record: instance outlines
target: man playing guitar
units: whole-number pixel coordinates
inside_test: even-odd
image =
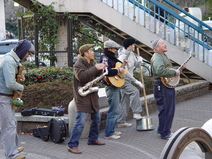
[[[159,121],[159,124],[157,132],[161,137],[163,139],[168,139],[170,138],[172,134],[171,132],[171,128],[175,110],[175,89],[173,88],[169,88],[164,85],[163,84],[160,78],[161,77],[170,77],[179,76],[181,71],[172,69],[172,65],[165,53],[166,52],[168,51],[165,42],[161,39],[157,39],[159,40],[154,41],[152,46],[154,50],[154,53],[151,59],[152,72],[155,79],[154,86],[153,91],[154,89],[154,95],[156,102],[157,107],[159,111],[158,117]],[[185,69],[186,65],[184,65]]]
[[[18,144],[17,137],[17,131],[16,129],[17,123],[15,115],[15,109],[13,109],[12,105],[13,91],[17,92],[17,91],[22,95],[24,88],[23,84],[18,83],[16,78],[17,76],[18,70],[21,65],[20,61],[26,58],[31,54],[35,53],[34,45],[33,47],[32,43],[27,40],[22,40],[17,43],[16,47],[4,56],[0,63],[0,119],[1,133],[2,141],[4,149],[4,153],[7,159],[24,159],[25,157],[24,155],[20,155],[20,152],[23,151],[23,147],[17,147],[17,142]],[[21,75],[18,75],[18,78],[20,78],[20,80],[25,80],[25,77]]]
[[[105,130],[105,138],[108,139],[118,139],[120,138],[121,132],[115,132],[114,130],[116,125],[118,112],[119,111],[120,95],[120,88],[115,86],[107,81],[105,82],[106,81],[102,82],[107,86],[105,88],[109,105],[109,109],[107,115]],[[102,63],[103,62],[107,64],[108,73],[107,77],[112,77],[118,75],[118,73],[124,73],[124,68],[120,67],[121,68],[115,68],[115,64],[118,62],[122,63],[116,58],[115,53],[119,47],[119,45],[113,41],[109,40],[105,42],[104,43],[104,53],[101,55],[100,60],[99,62]]]

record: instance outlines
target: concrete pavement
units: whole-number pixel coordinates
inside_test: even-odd
[[[38,138],[28,135],[19,135],[19,140],[20,144],[26,148],[22,154],[26,156],[27,159],[66,159],[70,158],[79,159],[83,158],[88,159],[128,159],[132,158],[137,159],[158,159],[167,141],[168,140],[162,140],[156,132],[158,123],[157,116],[157,112],[149,114],[152,119],[155,129],[151,131],[136,131],[136,121],[132,119],[133,120],[127,121],[133,123],[132,127],[126,128],[116,128],[116,131],[121,131],[122,135],[121,139],[115,140],[108,140],[104,139],[104,132],[100,131],[99,140],[106,142],[106,145],[102,146],[97,146],[87,145],[87,139],[80,139],[79,149],[84,153],[80,154],[73,154],[67,151],[67,146],[68,138],[64,143],[56,144],[50,141],[45,142]],[[187,100],[176,104],[176,111],[173,123],[172,130],[174,132],[183,127],[200,127],[208,120],[212,118],[212,91],[206,94],[189,100]],[[0,140],[0,159],[4,159],[2,144]]]

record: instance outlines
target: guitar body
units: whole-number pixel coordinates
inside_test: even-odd
[[[125,81],[123,76],[127,73],[127,69],[125,67],[124,72],[125,73],[120,74],[122,73],[118,73],[116,76],[106,77],[106,80],[109,84],[110,82],[113,86],[117,87],[119,87],[123,86]],[[123,64],[119,62],[117,62],[114,69],[118,69],[118,68],[122,67]]]

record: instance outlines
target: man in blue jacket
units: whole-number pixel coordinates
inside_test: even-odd
[[[24,89],[23,85],[16,82],[16,76],[18,72],[18,67],[21,66],[21,60],[26,59],[30,54],[34,54],[35,50],[33,44],[27,40],[22,40],[17,43],[16,47],[4,56],[0,63],[0,124],[2,141],[4,149],[4,152],[7,159],[23,159],[26,157],[22,155],[20,155],[20,152],[25,148],[21,147],[18,147],[17,142],[18,144],[17,137],[17,132],[16,128],[17,126],[17,122],[15,116],[15,111],[12,107],[12,104],[13,92],[16,91],[20,94],[20,97],[22,94]],[[24,82],[25,78],[22,74],[20,78]]]

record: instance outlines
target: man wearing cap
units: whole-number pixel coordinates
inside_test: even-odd
[[[87,114],[90,113],[91,117],[91,122],[87,145],[105,145],[105,143],[98,140],[100,119],[99,108],[98,98],[99,100],[98,93],[96,92],[90,92],[92,93],[85,95],[87,96],[80,96],[79,92],[78,91],[79,87],[82,87],[102,74],[102,70],[106,67],[106,64],[102,63],[97,64],[94,60],[94,52],[92,48],[93,48],[94,44],[84,44],[86,45],[82,45],[79,49],[79,53],[78,58],[74,66],[74,76],[73,81],[74,89],[73,94],[74,92],[74,98],[76,105],[77,116],[74,123],[70,136],[70,139],[68,143],[68,150],[73,153],[78,154],[82,153],[78,148],[80,136],[81,136],[84,126],[85,121],[87,117]]]
[[[116,126],[118,114],[119,114],[120,93],[120,88],[118,87],[113,86],[111,83],[105,81],[103,82],[106,86],[105,88],[109,105],[109,109],[107,114],[105,130],[105,138],[108,139],[119,139],[121,134],[121,132],[115,132],[114,130]],[[123,74],[124,70],[123,68],[119,68],[115,69],[115,66],[116,62],[122,62],[116,58],[115,54],[119,46],[118,44],[111,40],[109,40],[104,42],[104,52],[101,56],[100,58],[100,62],[103,62],[107,64],[108,74],[107,76],[116,76],[119,72]]]
[[[27,40],[22,40],[17,43],[17,44],[14,49],[13,49],[8,53],[3,58],[0,63],[0,121],[1,131],[2,141],[4,149],[4,152],[7,159],[23,159],[26,157],[20,154],[21,151],[23,151],[24,147],[17,147],[18,140],[17,139],[17,132],[16,128],[17,126],[17,122],[15,116],[15,111],[12,107],[12,102],[13,92],[16,91],[20,94],[20,97],[22,94],[24,89],[23,85],[16,82],[16,76],[18,72],[18,67],[21,66],[21,60],[23,60],[27,58],[30,54],[34,54],[35,52],[34,45],[33,47],[32,43]],[[25,78],[23,75],[20,77],[23,82]]]
[[[162,80],[161,82],[160,77],[170,77],[179,76],[181,71],[172,69],[172,65],[165,53],[166,52],[168,51],[165,42],[161,39],[159,39],[154,41],[152,46],[154,50],[155,53],[153,55],[151,59],[152,72],[155,79],[153,91],[154,91],[154,95],[156,102],[157,107],[159,111],[158,117],[159,121],[159,124],[157,132],[161,137],[163,139],[168,139],[170,138],[172,134],[171,132],[171,128],[175,110],[175,89],[173,88],[169,88],[163,85]]]
[[[143,88],[144,87],[142,83],[133,77],[133,74],[134,68],[139,66],[138,63],[141,62],[142,62],[142,57],[140,56],[136,58],[133,51],[134,51],[135,47],[135,40],[130,38],[128,38],[124,40],[123,43],[124,48],[119,49],[118,54],[119,52],[119,57],[118,59],[123,62],[125,61],[123,60],[128,60],[126,67],[128,71],[124,76],[125,82],[123,86],[121,88],[121,102],[119,106],[120,106],[120,111],[117,123],[118,128],[119,127],[128,127],[132,125],[131,123],[127,123],[126,120],[129,110],[129,108],[131,108],[133,113],[133,118],[137,120],[141,119],[143,117],[139,114],[142,112],[142,108],[140,100],[140,94],[138,89],[134,86],[133,86],[131,82],[133,82],[141,88]]]

